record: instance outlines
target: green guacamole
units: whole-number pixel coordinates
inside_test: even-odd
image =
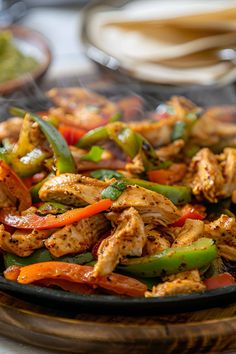
[[[33,71],[37,67],[38,63],[33,57],[24,55],[14,44],[12,40],[12,34],[7,31],[2,31],[0,34],[0,83],[10,80],[15,79],[22,75]]]

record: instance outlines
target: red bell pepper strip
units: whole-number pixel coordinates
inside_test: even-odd
[[[172,164],[168,169],[164,169],[152,170],[148,171],[148,177],[151,182],[153,182],[163,184],[170,184],[170,185],[182,180],[186,173],[186,165],[184,164]]]
[[[18,283],[24,284],[28,284],[40,281],[46,279],[62,279],[70,282],[89,285],[93,287],[96,286],[113,292],[120,295],[137,296],[144,296],[144,294],[147,289],[146,285],[137,280],[130,277],[114,273],[112,273],[106,276],[93,277],[93,267],[69,263],[51,261],[53,262],[47,262],[34,264],[23,267],[20,268],[19,274],[16,279]],[[8,270],[4,274],[8,280]]]
[[[200,213],[193,207],[173,223],[169,226],[177,227],[181,227],[186,223],[184,222],[188,219],[203,220],[205,216]]]
[[[30,192],[26,186],[22,181],[11,168],[7,165],[5,161],[1,160],[0,161],[0,183],[3,183],[6,188],[7,192],[8,193],[14,198],[16,198],[19,202],[19,211],[21,211],[29,208],[32,204]]]
[[[40,230],[53,228],[68,225],[81,220],[97,214],[108,209],[112,205],[112,201],[109,199],[105,199],[98,202],[83,208],[78,208],[70,210],[62,214],[56,215],[52,215],[40,216],[36,214],[28,214],[20,216],[9,211],[9,209],[4,209],[0,210],[0,221],[4,224],[12,226],[16,228],[23,229],[36,229]]]
[[[225,273],[219,274],[204,280],[205,281],[203,281],[209,291],[210,290],[219,288],[223,288],[221,287],[232,285],[236,283],[235,279],[230,273],[226,272]]]
[[[78,128],[64,124],[60,124],[59,127],[59,132],[62,134],[66,141],[68,145],[75,145],[82,136],[85,135],[86,131],[85,129],[79,128]]]

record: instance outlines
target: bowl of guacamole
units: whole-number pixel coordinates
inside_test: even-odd
[[[51,52],[48,44],[45,38],[39,33],[30,29],[17,26],[13,26],[6,29],[0,29],[0,94],[7,94],[21,89],[26,85],[39,79],[46,73],[51,61]]]

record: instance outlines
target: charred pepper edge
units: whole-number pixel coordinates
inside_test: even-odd
[[[205,238],[201,238],[194,242],[189,246],[178,247],[174,248],[169,248],[152,256],[148,256],[128,259],[124,265],[119,265],[118,270],[142,277],[154,277],[170,275],[189,270],[199,269],[211,263],[217,256],[217,247],[212,239]]]

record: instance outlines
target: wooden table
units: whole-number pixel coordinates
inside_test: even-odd
[[[89,314],[75,312],[72,316],[67,314],[62,311],[46,309],[26,302],[0,292],[0,333],[20,341],[47,348],[68,353],[100,353],[107,354],[162,353],[217,353],[236,349],[236,305],[232,304],[222,308],[215,308],[194,312],[166,315],[135,315],[137,316]]]

